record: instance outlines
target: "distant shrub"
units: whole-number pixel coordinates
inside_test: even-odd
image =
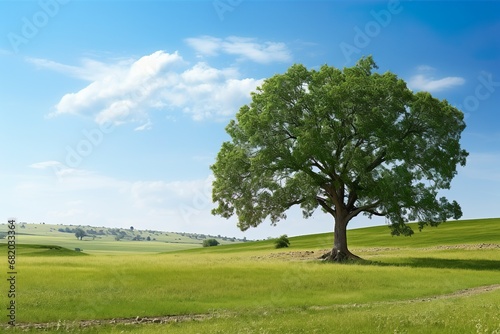
[[[76,238],[81,240],[87,235],[85,231],[83,229],[77,228],[75,232],[75,234]]]
[[[205,247],[208,247],[215,246],[219,245],[219,242],[215,239],[205,239],[202,244],[204,248]]]
[[[275,248],[282,248],[289,247],[290,243],[288,238],[286,234],[279,237],[280,238],[275,239],[274,244],[275,242]]]

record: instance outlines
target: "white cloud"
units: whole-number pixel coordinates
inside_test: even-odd
[[[150,130],[152,127],[152,123],[150,119],[148,119],[145,123],[135,128],[134,131],[139,131]]]
[[[425,91],[434,92],[444,90],[455,86],[459,86],[465,84],[465,79],[458,77],[447,77],[440,79],[434,80],[433,78],[429,78],[423,75],[415,75],[410,79],[409,86],[413,89],[421,90]]]
[[[253,38],[249,38],[233,36],[223,39],[210,36],[202,36],[186,39],[186,43],[196,50],[199,54],[210,56],[214,56],[222,53],[239,56],[241,59],[250,60],[259,63],[267,64],[273,62],[287,62],[291,61],[291,53],[288,49],[285,43],[271,42],[260,42]]]
[[[186,39],[187,44],[194,48],[198,52],[204,55],[214,56],[218,54],[218,52],[221,48],[222,39],[209,36],[201,36],[203,37],[191,38]]]
[[[146,130],[152,127],[149,113],[154,110],[179,110],[189,114],[196,120],[224,118],[234,114],[244,104],[250,101],[250,92],[262,83],[262,79],[241,78],[239,71],[235,68],[216,69],[201,61],[190,68],[178,53],[169,54],[163,51],[158,51],[135,60],[123,60],[107,64],[86,59],[81,67],[66,65],[43,59],[29,59],[30,62],[40,67],[58,71],[67,75],[90,81],[87,86],[76,92],[65,94],[55,106],[55,111],[49,114],[50,117],[66,114],[76,114],[91,117],[99,124],[112,123],[116,125],[130,122],[141,123],[135,130]]]
[[[199,63],[181,75],[182,81],[176,86],[174,90],[165,92],[166,100],[170,100],[174,106],[183,108],[183,111],[192,115],[195,120],[202,120],[208,118],[223,118],[233,115],[239,108],[242,105],[249,102],[250,92],[255,90],[257,86],[261,85],[264,80],[252,79],[254,78],[239,79],[237,70],[231,69],[227,69],[219,70],[211,67],[204,63]]]
[[[88,86],[77,92],[64,95],[56,106],[54,112],[49,116],[54,116],[62,114],[81,114],[93,116],[96,121],[101,124],[108,122],[119,124],[124,122],[141,120],[145,109],[150,108],[155,102],[157,90],[168,85],[168,73],[171,68],[183,62],[182,58],[177,53],[169,54],[162,51],[158,51],[150,55],[145,56],[133,62],[120,62],[112,64],[106,66],[102,64],[98,65],[94,62],[86,62],[94,65],[86,66],[79,70],[72,68],[66,69],[65,65],[50,63],[49,68],[58,68],[77,75],[85,72],[85,77],[93,79]],[[88,71],[90,67],[98,71],[89,75]]]
[[[90,59],[83,59],[81,66],[66,65],[50,60],[38,58],[27,57],[26,61],[34,65],[40,69],[49,69],[63,74],[69,76],[87,81],[93,81],[101,79],[107,76],[111,76],[116,74],[124,67],[129,66],[132,61],[131,59],[118,61],[113,64],[108,64]]]
[[[56,161],[45,161],[43,162],[35,163],[30,165],[29,167],[36,169],[45,169],[51,167],[56,167],[61,165],[60,162]]]
[[[415,75],[411,77],[408,83],[409,87],[413,90],[418,90],[432,92],[436,92],[448,89],[456,86],[460,86],[465,83],[465,79],[461,77],[446,77],[439,79],[435,79],[432,74],[437,70],[430,66],[426,65],[422,65],[416,68],[420,73]]]

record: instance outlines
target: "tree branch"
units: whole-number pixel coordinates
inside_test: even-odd
[[[362,212],[366,212],[379,216],[383,216],[383,214],[379,213],[378,212],[374,210],[381,202],[380,200],[371,204],[365,205],[358,208],[356,208],[349,213],[348,218],[349,220],[353,218]]]
[[[386,151],[387,150],[383,149],[380,154],[376,157],[374,161],[373,161],[366,167],[364,172],[367,173],[371,172],[374,169],[387,160],[385,160]],[[352,184],[356,187],[358,186],[360,179],[361,175],[358,175]]]
[[[365,210],[365,212],[367,212],[373,215],[379,216],[383,217],[387,215],[387,213],[385,212],[378,212],[374,210]]]
[[[348,210],[349,211],[350,211],[354,208],[354,204],[358,198],[357,193],[355,190],[351,190],[349,193],[348,201],[346,206]]]
[[[323,172],[326,172],[326,170],[324,166],[314,158],[312,157],[311,156],[312,163],[311,165],[315,167],[316,167]]]
[[[300,198],[302,199],[297,199],[297,200],[286,203],[285,206],[287,209],[293,206],[293,205],[297,205],[303,203],[306,199],[304,198]]]
[[[285,133],[288,137],[283,140],[284,141],[291,139],[296,140],[297,138],[297,137],[291,134],[288,129],[284,129],[284,130]]]
[[[316,199],[318,202],[322,207],[324,209],[333,216],[335,217],[336,215],[336,211],[333,209],[327,204],[325,199],[319,196],[316,196]]]
[[[371,164],[367,166],[365,170],[366,172],[370,172],[385,161],[386,150],[384,148],[381,153],[379,155]]]

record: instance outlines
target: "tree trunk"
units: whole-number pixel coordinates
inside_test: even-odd
[[[359,260],[360,258],[349,251],[347,244],[347,228],[348,220],[344,217],[335,216],[334,233],[334,244],[332,250],[320,257],[326,261],[337,262],[345,262],[349,260]]]

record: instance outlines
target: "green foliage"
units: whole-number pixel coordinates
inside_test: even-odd
[[[286,234],[285,235],[281,235],[280,237],[275,239],[274,244],[275,244],[275,248],[283,248],[288,247],[290,246],[290,242]]]
[[[78,227],[75,231],[75,234],[76,238],[81,240],[87,235],[85,231],[83,229],[79,228]]]
[[[448,189],[459,165],[464,166],[468,153],[460,147],[460,138],[465,126],[463,113],[444,100],[438,100],[426,92],[411,92],[404,81],[391,72],[381,74],[374,71],[377,67],[371,56],[361,59],[354,67],[339,69],[325,65],[318,70],[309,70],[302,65],[293,65],[286,73],[276,75],[266,80],[252,95],[251,103],[240,108],[235,120],[231,120],[225,129],[232,139],[223,143],[212,168],[215,178],[213,185],[213,199],[218,205],[212,212],[225,218],[237,214],[239,229],[244,230],[256,226],[268,218],[273,224],[286,217],[285,213],[291,206],[300,205],[305,217],[310,217],[318,207],[345,225],[358,214],[386,216],[391,223],[392,235],[410,235],[414,232],[406,223],[410,221],[421,221],[419,228],[429,225],[434,226],[450,218],[458,219],[463,214],[457,202],[436,197],[441,189]]]
[[[206,239],[204,240],[203,241],[202,246],[204,247],[208,247],[215,246],[219,245],[219,242],[215,239]]]

